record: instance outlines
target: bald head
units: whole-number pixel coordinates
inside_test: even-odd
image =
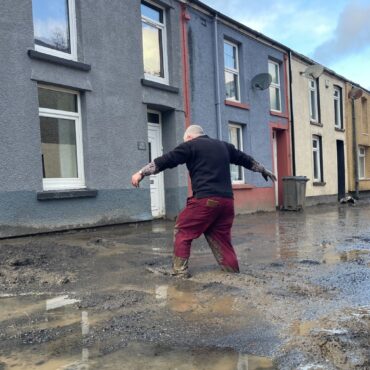
[[[199,136],[204,135],[204,132],[202,127],[198,125],[190,125],[186,130],[184,134],[184,141],[188,141],[193,139]]]

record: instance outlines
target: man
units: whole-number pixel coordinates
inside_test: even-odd
[[[186,163],[191,180],[193,196],[187,199],[186,207],[179,215],[176,221],[174,232],[174,242],[173,275],[189,277],[188,268],[188,262],[190,255],[191,241],[204,234],[207,241],[221,269],[228,272],[239,272],[238,260],[231,242],[231,229],[234,217],[234,205],[230,169],[230,164],[240,165],[254,172],[260,172],[267,182],[269,178],[273,181],[277,181],[275,175],[267,170],[250,156],[237,149],[230,143],[211,138],[204,134],[202,127],[195,125],[191,125],[186,130],[184,136],[184,142],[168,153],[155,159],[132,176],[132,185],[138,187],[140,182],[143,178],[177,166]]]

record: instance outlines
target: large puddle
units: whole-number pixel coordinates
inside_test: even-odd
[[[58,296],[27,296],[0,298],[0,321],[5,331],[6,340],[14,343],[14,347],[8,346],[0,351],[0,370],[57,370],[117,369],[138,370],[146,369],[161,370],[244,370],[273,369],[272,359],[241,353],[230,348],[191,346],[174,346],[138,341],[131,341],[122,345],[118,336],[107,339],[89,341],[94,329],[103,325],[115,316],[122,314],[123,310],[98,310],[81,308],[78,300],[67,295]],[[224,296],[218,297],[212,294],[202,294],[191,289],[180,289],[171,285],[155,285],[153,289],[149,289],[159,308],[165,307],[176,315],[181,315],[190,323],[210,315],[217,317],[227,317],[241,320],[243,309],[236,298],[232,296]],[[253,313],[241,321],[244,325],[253,320]]]

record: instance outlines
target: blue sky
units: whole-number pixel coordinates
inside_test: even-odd
[[[370,90],[370,0],[230,0],[201,0],[206,4],[224,14],[309,57],[349,79]]]

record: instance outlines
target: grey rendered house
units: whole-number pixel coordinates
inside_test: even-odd
[[[0,161],[0,237],[5,237],[46,231],[147,220],[165,215],[172,216],[177,214],[187,194],[187,177],[184,169],[176,169],[144,181],[140,189],[132,189],[130,181],[132,173],[147,163],[150,159],[174,147],[182,138],[185,122],[183,105],[181,60],[180,7],[177,1],[163,0],[159,2],[110,0],[108,7],[106,1],[76,0],[5,0],[0,3],[0,54],[2,59],[0,74],[0,126],[1,130]]]
[[[189,0],[187,4],[188,20],[187,25],[190,72],[189,77],[191,89],[191,120],[202,125],[210,135],[233,143],[236,147],[245,151],[277,174],[278,180],[276,184],[266,183],[260,175],[235,166],[231,167],[236,210],[239,214],[259,210],[273,210],[282,203],[282,177],[291,174],[289,111],[289,99],[288,94],[289,86],[288,49],[282,45],[216,11],[197,0]],[[266,75],[269,72],[272,78],[271,84],[261,89],[252,85],[256,76]]]

